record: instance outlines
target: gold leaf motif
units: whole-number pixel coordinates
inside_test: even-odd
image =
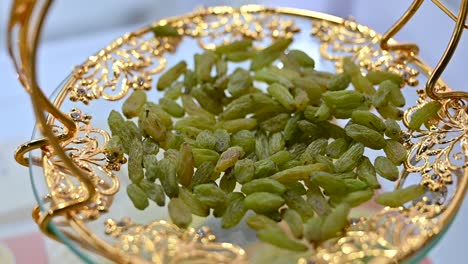
[[[104,154],[104,147],[109,138],[109,134],[104,130],[95,128],[90,125],[91,116],[83,113],[78,109],[74,108],[70,113],[70,117],[78,124],[78,132],[76,136],[62,143],[61,145],[63,149],[70,157],[76,165],[87,173],[96,187],[98,195],[95,201],[84,208],[80,212],[81,217],[85,219],[94,219],[100,216],[100,212],[106,212],[111,205],[113,195],[119,190],[119,180],[111,169],[118,170],[122,161],[117,161],[111,167]],[[81,199],[87,196],[85,189],[67,170],[62,161],[50,149],[43,158],[43,166],[47,184],[51,192],[47,195],[47,199],[50,203],[51,208],[61,207],[64,204]],[[55,131],[59,133],[60,128]]]
[[[197,230],[190,228],[186,230],[181,229],[174,225],[162,220],[152,222],[146,225],[141,225],[133,223],[128,217],[118,221],[111,219],[106,220],[105,225],[107,234],[118,239],[118,241],[114,246],[127,254],[136,255],[154,263],[168,264],[185,263],[204,263],[208,264],[247,263],[245,251],[241,248],[229,243],[216,242],[215,237],[208,228],[204,227]]]
[[[127,34],[113,42],[103,50],[97,54],[91,57],[83,64],[75,69],[73,74],[72,81],[67,88],[70,92],[70,100],[75,101],[80,101],[86,104],[91,100],[101,98],[112,101],[122,99],[130,89],[143,89],[147,90],[151,89],[153,75],[163,70],[166,65],[166,59],[163,57],[166,52],[173,52],[181,38],[170,38],[168,37],[156,38],[150,34],[147,36],[140,36],[133,34]]]
[[[74,71],[72,81],[67,88],[70,92],[70,101],[80,101],[87,104],[92,100],[100,98],[111,101],[118,100],[124,97],[130,89],[143,89],[148,90],[152,88],[153,75],[162,71],[166,66],[165,53],[174,51],[182,37],[154,37],[148,28],[137,34],[127,34],[113,42],[100,52],[91,57]],[[271,10],[263,12],[244,12],[235,10],[213,12],[204,9],[194,15],[194,16],[171,20],[170,24],[179,30],[182,36],[187,36],[197,38],[199,45],[205,49],[213,49],[216,45],[229,43],[237,39],[248,38],[259,41],[283,37],[292,37],[299,29],[292,20],[280,19],[279,15]],[[157,24],[167,24],[169,21],[163,20]]]
[[[321,20],[315,21],[312,25],[312,35],[318,37],[322,43],[320,47],[320,53],[326,59],[336,61],[336,67],[338,71],[342,71],[342,67],[341,58],[348,56],[353,57],[360,65],[364,70],[380,70],[393,72],[400,75],[409,86],[416,86],[418,82],[417,78],[419,71],[415,66],[411,65],[412,56],[402,51],[387,51],[383,50],[379,47],[379,43],[382,36],[371,29],[349,20],[343,22],[343,24],[337,24]]]
[[[422,247],[427,239],[439,233],[436,216],[441,213],[442,207],[438,205],[432,205],[427,198],[424,198],[407,208],[391,208],[387,207],[377,213],[368,219],[362,218],[356,223],[350,225],[344,234],[340,238],[327,241],[318,248],[315,255],[310,260],[314,263],[357,263],[362,264],[374,261],[377,263],[393,263],[396,259],[400,259],[413,250]]]
[[[272,10],[264,9],[263,12],[249,12],[247,6],[243,9],[237,9],[229,8],[216,12],[212,13],[207,10],[203,9],[199,12],[199,16],[191,17],[170,23],[185,35],[197,38],[199,45],[205,49],[213,49],[217,46],[245,38],[259,41],[273,39],[282,37],[291,38],[295,33],[300,31],[293,21],[280,18],[280,15]]]
[[[441,101],[443,107],[438,113],[438,118],[430,120],[429,129],[423,129],[419,131],[410,131],[406,137],[406,143],[409,148],[408,158],[405,164],[408,172],[418,172],[422,174],[422,184],[426,186],[434,192],[444,191],[448,185],[453,183],[453,173],[464,169],[467,160],[465,155],[468,153],[467,142],[468,123],[467,102],[461,99],[448,99]],[[408,109],[405,113],[404,117],[404,121],[407,126],[411,116],[416,110],[421,108],[428,102],[424,94],[420,98],[417,105]]]

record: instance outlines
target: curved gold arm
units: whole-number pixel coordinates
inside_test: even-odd
[[[397,50],[404,50],[410,52],[411,55],[417,55],[419,52],[419,47],[414,43],[395,43],[391,44],[387,42],[400,31],[413,16],[417,12],[424,0],[414,0],[410,7],[407,10],[393,26],[383,35],[381,40],[380,45],[383,50],[390,50],[388,51]]]
[[[450,40],[448,45],[441,59],[436,66],[433,71],[427,82],[426,87],[426,91],[429,96],[434,99],[459,98],[468,98],[468,92],[454,91],[456,92],[441,92],[443,93],[437,91],[437,82],[455,52],[456,49],[463,33],[468,12],[468,0],[462,0],[459,11],[458,18]]]
[[[445,13],[454,21],[457,22],[457,18],[456,14],[453,13],[448,7],[444,5],[443,0],[433,0],[431,1],[435,4]],[[465,23],[464,28],[467,29],[468,29],[468,23]]]
[[[456,17],[451,13],[447,11],[447,8],[437,1],[434,1],[438,7],[456,21],[456,24],[446,49],[440,60],[430,75],[426,84],[426,92],[428,96],[435,100],[438,100],[446,98],[468,98],[468,92],[457,91],[449,92],[438,92],[442,85],[439,82],[440,77],[451,59],[457,47],[465,26],[466,28],[465,21],[467,17],[468,9],[468,0],[462,0],[459,11],[458,17]],[[408,9],[402,16],[383,36],[380,43],[381,48],[387,50],[404,50],[409,51],[411,56],[416,56],[419,50],[416,44],[411,43],[393,44],[389,44],[388,41],[397,33],[402,29],[418,10],[424,0],[414,0]]]
[[[32,100],[36,99],[39,108],[50,113],[62,123],[63,123],[69,133],[63,134],[58,136],[59,141],[67,140],[73,136],[76,130],[76,125],[69,117],[58,110],[53,105],[42,92],[36,82],[36,74],[35,70],[36,58],[36,52],[40,33],[46,13],[50,6],[52,1],[16,0],[13,4],[11,11],[8,29],[8,49],[20,81],[30,95]],[[28,142],[19,147],[15,153],[15,158],[17,162],[24,166],[28,166],[29,162],[28,158],[24,157],[27,152],[48,145],[47,138],[44,138]],[[33,89],[35,85],[39,89]],[[37,12],[34,17],[33,12]]]
[[[87,193],[87,197],[68,203],[62,203],[45,212],[35,212],[38,225],[48,235],[57,239],[48,228],[48,224],[53,216],[63,214],[75,209],[80,208],[95,199],[97,193],[95,187],[86,173],[86,172],[77,167],[61,148],[60,142],[72,138],[77,131],[77,127],[73,120],[54,106],[48,99],[42,91],[37,83],[36,68],[36,53],[41,29],[47,12],[53,0],[15,0],[12,6],[8,28],[8,49],[18,74],[19,79],[30,96],[39,130],[45,137],[25,144],[19,147],[15,155],[16,160],[23,165],[27,165],[29,161],[23,156],[29,151],[47,146],[51,146],[56,154],[60,157],[70,173],[77,178],[82,184]],[[54,135],[51,129],[47,124],[45,113],[49,114],[64,125],[66,132],[58,136]]]

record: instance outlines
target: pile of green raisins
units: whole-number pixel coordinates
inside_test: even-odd
[[[407,151],[402,144],[400,127],[396,121],[402,118],[405,99],[401,92],[403,81],[400,76],[390,72],[370,71],[365,77],[349,57],[343,60],[343,73],[336,74],[315,70],[315,61],[302,51],[288,48],[293,39],[278,39],[268,47],[260,50],[254,47],[251,40],[244,39],[218,47],[214,50],[194,55],[194,69],[189,69],[185,60],[176,64],[161,75],[156,88],[164,93],[157,103],[150,102],[144,91],[134,91],[123,104],[122,111],[127,120],[115,110],[110,113],[108,121],[113,136],[105,149],[110,161],[128,155],[128,174],[132,183],[127,188],[128,195],[136,208],[142,210],[149,206],[149,199],[164,207],[167,196],[169,215],[173,223],[185,229],[192,221],[192,215],[220,217],[222,228],[236,227],[250,209],[253,213],[246,219],[246,223],[257,232],[258,238],[279,247],[298,251],[307,250],[309,243],[318,243],[336,236],[347,226],[350,209],[370,200],[380,186],[377,175],[393,182],[399,178],[398,166],[406,159]],[[420,196],[426,191],[423,186],[416,185],[379,196],[375,200],[382,205],[399,206]],[[440,109],[440,105],[434,104],[413,115],[410,123],[411,129],[417,129]],[[366,148],[384,151],[373,162],[363,154]],[[159,27],[154,32],[174,32],[169,28]],[[337,119],[348,120],[346,125],[342,127],[336,124]],[[240,63],[250,62],[250,68],[235,66]]]

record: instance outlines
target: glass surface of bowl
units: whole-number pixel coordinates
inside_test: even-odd
[[[70,217],[76,217],[80,223],[70,224],[69,219],[62,218],[50,222],[48,228],[76,254],[86,262],[101,261],[103,260],[83,249],[83,243],[78,242],[80,236],[96,236],[99,241],[98,245],[105,245],[117,250],[122,250],[118,235],[112,236],[107,219],[113,219],[116,227],[136,224],[148,224],[156,220],[169,221],[166,207],[160,207],[152,203],[145,211],[136,210],[128,198],[124,188],[130,183],[125,163],[118,171],[105,170],[105,159],[101,149],[108,137],[107,117],[111,109],[120,110],[123,103],[129,92],[122,84],[126,82],[130,87],[148,86],[148,100],[155,102],[163,95],[154,88],[159,76],[155,68],[168,68],[182,60],[186,60],[189,67],[193,67],[193,54],[201,52],[212,43],[220,43],[232,33],[221,33],[212,39],[208,36],[184,36],[180,42],[166,43],[175,52],[162,51],[162,56],[146,53],[151,64],[137,69],[132,69],[116,78],[116,86],[99,88],[100,82],[96,86],[100,89],[94,89],[90,86],[83,92],[79,83],[84,80],[93,81],[99,76],[106,76],[113,78],[110,72],[103,73],[102,69],[111,69],[120,60],[125,62],[128,58],[118,52],[137,50],[143,54],[148,51],[148,45],[157,45],[149,48],[156,48],[160,43],[151,43],[152,35],[147,28],[126,35],[114,42],[101,52],[109,52],[110,56],[99,54],[93,56],[65,80],[57,89],[51,97],[60,109],[76,119],[82,128],[75,141],[66,143],[71,154],[76,150],[78,160],[96,172],[106,184],[113,185],[113,176],[118,179],[120,190],[114,194],[106,196],[103,200],[104,208],[96,209],[97,204],[90,205],[89,212],[73,212]],[[377,56],[370,58],[374,61],[386,56],[378,47],[378,34],[364,26],[327,15],[308,11],[291,9],[279,9],[273,12],[251,5],[247,10],[256,10],[244,17],[252,16],[256,23],[264,27],[265,38],[256,40],[256,45],[265,47],[271,41],[270,36],[276,30],[281,33],[293,34],[294,41],[290,48],[305,50],[316,62],[316,69],[326,71],[335,71],[337,58],[345,56],[353,56],[361,59],[362,52],[366,48],[376,49]],[[257,240],[254,233],[244,223],[232,229],[225,230],[220,227],[220,220],[212,217],[205,219],[195,217],[192,226],[197,230],[203,226],[209,227],[219,242],[233,243],[246,251],[249,259],[254,263],[276,263],[301,257],[308,258],[311,253],[295,254],[275,249]],[[32,187],[41,211],[50,210],[51,192],[50,186],[60,187],[52,181],[58,178],[44,176],[52,173],[61,173],[60,169],[52,172],[31,163],[30,170]],[[230,23],[237,11],[229,9],[213,8],[210,11],[219,15],[203,15],[202,19],[209,26],[217,22]],[[418,59],[402,66],[421,73],[411,78],[425,84],[428,67]],[[370,216],[382,209],[374,204],[367,204],[353,211],[354,218]],[[412,106],[418,101],[419,95],[414,87],[406,86],[403,90],[408,105]],[[419,251],[408,261],[416,263],[438,240],[426,245],[417,247]],[[328,44],[325,39],[328,35],[340,44],[350,48],[345,50]],[[66,176],[68,186],[60,186],[64,188],[75,188],[80,185],[75,178]],[[394,183],[381,180],[383,192],[394,189]],[[85,242],[84,246],[102,255],[102,248]],[[273,19],[278,19],[282,28],[266,28]],[[40,149],[30,153],[31,161],[35,157],[47,156]],[[418,183],[421,179],[417,177],[406,178],[405,185]],[[59,168],[60,161],[54,162],[53,157],[47,160],[53,169]],[[91,69],[88,76],[76,73],[86,68]],[[377,153],[365,152],[371,158],[375,158]],[[174,18],[168,22],[186,19],[188,17]],[[455,192],[454,187],[449,185],[448,193]],[[323,50],[327,53],[337,57],[325,57]],[[35,131],[32,138],[40,137]],[[209,32],[217,30],[212,28],[205,29]],[[75,233],[78,228],[84,233]],[[90,119],[83,122],[85,116]],[[301,29],[298,33],[293,28]],[[77,80],[78,74],[83,79]],[[131,216],[131,221],[125,218]]]

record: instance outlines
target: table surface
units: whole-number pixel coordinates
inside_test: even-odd
[[[30,186],[28,169],[18,166],[13,159],[13,152],[16,147],[30,138],[34,120],[28,97],[17,81],[12,66],[9,62],[5,49],[0,49],[0,77],[2,88],[2,94],[0,98],[0,117],[6,125],[0,129],[0,188],[0,257],[2,253],[2,242],[10,245],[12,240],[21,238],[30,241],[41,241],[43,247],[31,247],[37,251],[36,257],[37,263],[62,263],[66,259],[68,263],[78,261],[67,249],[37,235],[37,229],[30,217],[30,210],[35,203]],[[137,29],[138,25],[127,26],[108,28],[101,31],[84,33],[77,36],[70,36],[47,40],[42,46],[39,56],[39,80],[47,95],[69,74],[73,66],[81,63],[89,56],[123,33]],[[432,66],[437,61],[453,26],[433,6],[425,5],[423,11],[429,13],[433,19],[448,22],[431,25],[431,29],[441,34],[436,42],[432,40],[433,36],[426,31],[427,15],[416,16],[414,22],[398,35],[397,40],[417,40],[421,47],[421,56]],[[465,249],[464,239],[468,232],[468,202],[465,201],[454,223],[443,239],[431,252],[430,257],[433,263],[460,263],[459,257]],[[371,1],[358,0],[353,2],[352,13],[358,22],[372,27],[381,32],[392,23],[407,6],[400,3],[384,7]],[[461,75],[457,69],[465,67],[463,59],[468,57],[467,41],[463,40],[455,59],[449,67],[445,79],[454,87],[466,90],[465,76]],[[380,10],[384,8],[392,8],[397,10],[393,14],[383,13],[378,21],[366,14],[373,8]],[[320,0],[317,5],[309,8],[321,11],[334,11],[343,13]],[[170,15],[180,14],[192,10],[194,6],[178,7],[177,12]],[[294,7],[307,7],[307,1],[296,1]],[[270,5],[281,5],[281,1],[268,1]],[[29,261],[17,258],[17,263],[26,263]]]

